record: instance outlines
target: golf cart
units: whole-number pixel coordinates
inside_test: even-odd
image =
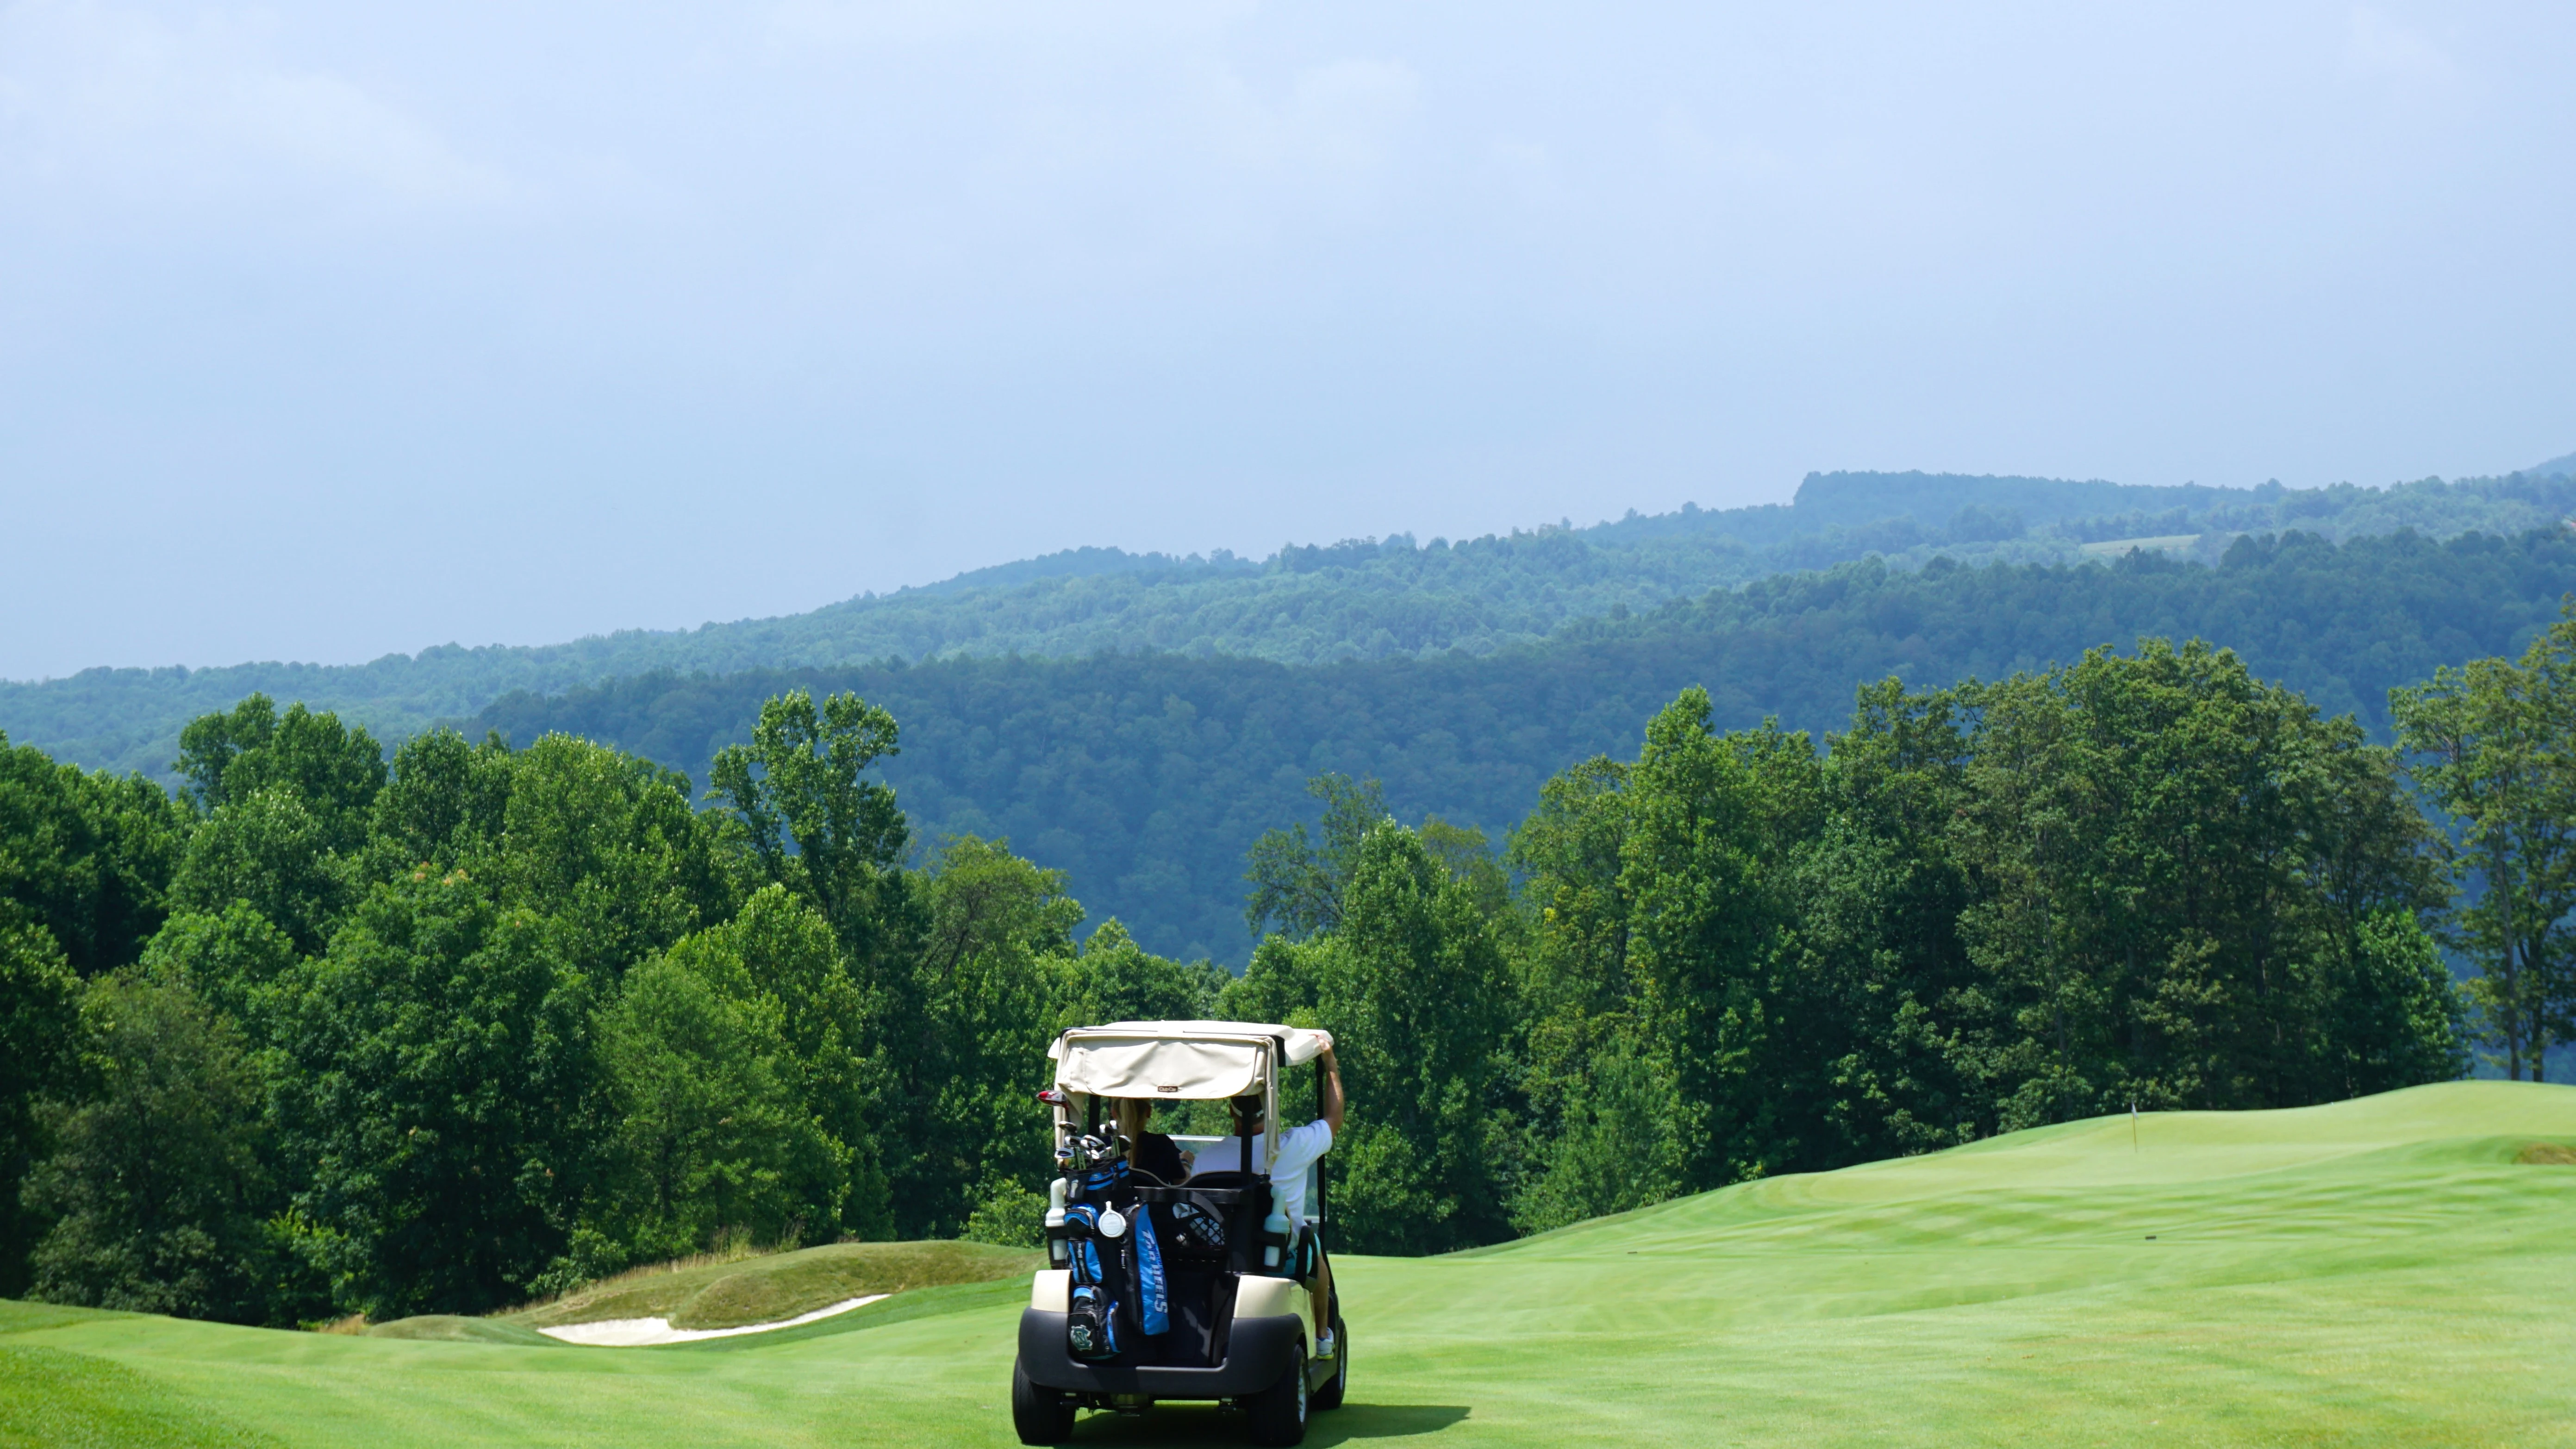
[[[1012,1389],[1013,1423],[1023,1444],[1063,1442],[1083,1407],[1140,1414],[1158,1400],[1215,1400],[1243,1409],[1254,1444],[1295,1445],[1304,1439],[1308,1410],[1338,1407],[1346,1381],[1347,1341],[1336,1310],[1331,1357],[1315,1356],[1323,1327],[1297,1270],[1289,1217],[1270,1190],[1283,1075],[1331,1047],[1331,1036],[1318,1030],[1236,1022],[1162,1021],[1068,1029],[1050,1048],[1055,1080],[1040,1096],[1053,1110],[1057,1169],[1046,1220],[1049,1266],[1037,1273],[1020,1325]],[[1258,1162],[1251,1136],[1174,1136],[1176,1145],[1195,1149],[1195,1171],[1176,1184],[1132,1168],[1118,1122],[1119,1102],[1221,1101],[1259,1095],[1269,1127]],[[1323,1218],[1322,1162],[1312,1172],[1304,1214],[1311,1234]]]

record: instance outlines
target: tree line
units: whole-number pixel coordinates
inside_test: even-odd
[[[684,776],[559,733],[522,749],[433,730],[386,754],[362,728],[256,695],[185,730],[179,792],[56,764],[31,747],[0,749],[0,1114],[8,1225],[0,1293],[259,1323],[488,1310],[733,1238],[786,1246],[855,1238],[1028,1237],[1047,1135],[1029,1094],[1048,1039],[1075,1020],[1205,1014],[1225,973],[1147,956],[1112,921],[1075,944],[1081,914],[1055,875],[973,837],[917,852],[907,820],[868,766],[896,747],[893,718],[849,696],[771,700],[749,742],[719,756],[702,806]]]
[[[2512,538],[2399,535],[2332,543],[2306,534],[2244,540],[2213,566],[2140,553],[2105,565],[1938,567],[1908,573],[1867,561],[1572,627],[1544,646],[1494,655],[1298,668],[1257,660],[1158,654],[1069,659],[957,659],[922,665],[625,678],[553,695],[517,694],[476,715],[468,734],[495,729],[522,743],[556,730],[610,743],[703,777],[715,751],[745,737],[764,699],[791,689],[862,694],[904,720],[904,752],[883,767],[925,833],[1004,837],[1038,863],[1067,871],[1075,894],[1159,953],[1242,966],[1252,946],[1236,919],[1243,860],[1262,832],[1305,811],[1304,781],[1324,772],[1381,780],[1391,807],[1410,821],[1432,814],[1504,838],[1558,770],[1596,754],[1634,755],[1638,724],[1693,683],[1706,688],[1719,727],[1751,727],[1768,716],[1808,733],[1838,728],[1851,709],[1853,681],[1896,676],[1926,687],[2069,665],[2102,640],[2199,637],[2232,646],[2258,675],[2296,687],[2328,714],[2352,713],[2378,743],[2393,740],[2388,691],[2483,656],[2515,654],[2556,619],[2559,597],[2576,587],[2576,537],[2556,528]]]
[[[1061,876],[971,835],[923,843],[880,774],[902,745],[894,715],[852,694],[773,696],[747,741],[716,754],[703,800],[674,771],[563,733],[521,747],[435,730],[392,752],[332,716],[255,697],[187,727],[179,793],[0,749],[0,1000],[10,1293],[261,1323],[488,1310],[734,1238],[774,1246],[896,1236],[1033,1240],[1047,1165],[1040,1085],[1047,1039],[1075,1022],[1212,1015],[1318,1024],[1335,1032],[1354,1105],[1335,1158],[1340,1241],[1356,1251],[1430,1252],[1492,1242],[1726,1183],[1938,1148],[2114,1110],[2297,1106],[2461,1075],[2480,1043],[2529,1076],[2571,1031],[2570,916],[2576,893],[2576,622],[2560,622],[2516,659],[2487,659],[2399,692],[2400,751],[2204,643],[2090,651],[2073,665],[1932,689],[1868,685],[1837,733],[1725,725],[1697,686],[1654,712],[1631,759],[1602,754],[1554,774],[1503,839],[1434,817],[1401,824],[1377,781],[1319,775],[1320,820],[1271,830],[1249,852],[1247,923],[1262,941],[1242,977],[1144,952],[1114,920],[1088,933]],[[2455,989],[2445,946],[2481,969]]]
[[[1418,541],[1408,534],[1281,548],[1267,560],[1176,558],[1087,548],[972,572],[929,587],[850,599],[805,613],[666,632],[634,630],[542,647],[438,647],[358,665],[248,664],[212,669],[98,669],[43,683],[0,682],[0,730],[91,766],[163,774],[185,721],[256,691],[333,710],[391,740],[475,713],[513,690],[547,694],[665,670],[681,676],[789,669],[841,670],[955,657],[1076,659],[1144,651],[1299,666],[1493,656],[1543,644],[1566,627],[1732,591],[1783,572],[1825,570],[1875,556],[1901,574],[1933,564],[2080,564],[2085,544],[2161,535],[2200,535],[2193,557],[2214,564],[2233,538],[2296,531],[2334,542],[2407,531],[2438,541],[2474,532],[2510,538],[2576,513],[2576,484],[2562,474],[2315,489],[2132,486],[2025,478],[1843,473],[1809,475],[1791,504],[1636,515],[1586,528],[1556,525],[1473,539]],[[1810,724],[1827,725],[1847,701],[1838,682]],[[2169,631],[2138,625],[2084,640]]]

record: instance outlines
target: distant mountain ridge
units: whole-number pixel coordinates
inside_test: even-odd
[[[1857,685],[1893,675],[1920,689],[2070,662],[2097,644],[2129,651],[2141,634],[2234,647],[2253,670],[2386,737],[2388,689],[2475,657],[2518,650],[2557,617],[2560,597],[2576,587],[2576,534],[2557,528],[2436,543],[2419,535],[2371,536],[2336,545],[2307,534],[2240,540],[2211,565],[2138,550],[2099,563],[1893,569],[1872,559],[1776,578],[1647,612],[1579,621],[1548,640],[1479,657],[1393,658],[1304,667],[1240,658],[1117,653],[1078,659],[961,657],[925,663],[632,676],[552,695],[508,695],[476,716],[467,733],[496,729],[522,746],[553,730],[609,743],[702,778],[715,751],[747,738],[763,699],[788,689],[849,690],[892,711],[902,728],[902,752],[879,766],[925,845],[954,832],[1001,838],[1043,866],[1062,869],[1095,922],[1113,915],[1154,952],[1241,964],[1252,945],[1242,926],[1245,854],[1262,831],[1314,816],[1304,781],[1327,769],[1383,780],[1390,805],[1408,822],[1429,813],[1500,836],[1531,810],[1544,779],[1596,752],[1633,759],[1647,718],[1689,684],[1706,688],[1719,725],[1844,729]]]
[[[965,573],[937,584],[848,600],[803,614],[666,632],[628,631],[549,646],[441,646],[352,666],[263,663],[203,669],[96,669],[41,683],[0,683],[0,732],[85,765],[165,775],[181,723],[256,691],[339,711],[394,740],[437,720],[465,718],[511,692],[544,694],[657,671],[722,675],[752,669],[832,668],[957,656],[1077,658],[1142,650],[1299,664],[1491,654],[1544,640],[1579,622],[1645,612],[1770,577],[1876,556],[1901,571],[1941,557],[1958,562],[2073,563],[2137,540],[2209,561],[2237,536],[2295,529],[2335,540],[2412,530],[2438,540],[2476,531],[2508,537],[2576,514],[2576,484],[2560,472],[2373,488],[2242,489],[1919,473],[1812,473],[1789,504],[1628,516],[1581,529],[1558,525],[1455,542],[1407,536],[1284,547],[1265,560],[1080,548]]]

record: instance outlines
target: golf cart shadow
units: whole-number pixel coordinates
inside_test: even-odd
[[[1158,1405],[1151,1413],[1136,1417],[1102,1414],[1085,1415],[1066,1443],[1077,1445],[1193,1445],[1241,1443],[1243,1436],[1243,1418],[1212,1405]],[[1317,1446],[1435,1434],[1468,1420],[1470,1408],[1452,1405],[1373,1405],[1347,1401],[1340,1409],[1310,1419],[1304,1444]]]

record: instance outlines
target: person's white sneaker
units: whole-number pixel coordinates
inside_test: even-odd
[[[1334,1358],[1336,1351],[1336,1335],[1329,1329],[1319,1334],[1317,1344],[1317,1357],[1323,1359]]]

